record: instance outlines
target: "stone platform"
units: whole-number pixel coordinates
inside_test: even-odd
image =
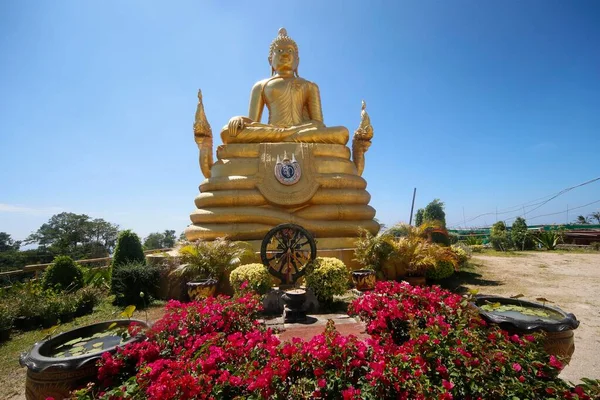
[[[282,342],[289,341],[293,338],[299,338],[305,341],[310,341],[313,337],[323,333],[328,320],[333,320],[337,331],[342,335],[353,335],[361,339],[366,339],[370,337],[363,323],[345,314],[321,314],[317,315],[308,315],[306,323],[284,323],[283,318],[281,316],[264,320],[265,325],[279,331],[278,337]]]

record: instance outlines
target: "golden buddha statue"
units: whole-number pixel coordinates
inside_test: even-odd
[[[217,161],[213,163],[212,150],[213,143],[212,132],[205,115],[200,91],[193,136],[199,148],[201,170],[206,179],[200,186],[200,195],[194,200],[197,208],[190,216],[192,223],[186,230],[188,240],[210,240],[223,236],[236,240],[250,241],[257,249],[261,240],[271,228],[282,223],[295,223],[310,231],[317,240],[319,249],[337,249],[353,247],[360,227],[376,234],[380,225],[374,220],[375,210],[369,206],[370,196],[366,189],[366,182],[361,176],[364,166],[364,154],[370,146],[374,132],[363,101],[360,126],[353,135],[352,152],[346,145],[350,136],[345,127],[328,127],[324,126],[318,85],[298,76],[298,47],[282,27],[270,47],[269,56],[272,77],[257,82],[252,89],[248,116],[233,117],[221,132],[222,145],[217,148]],[[260,123],[265,106],[269,112],[268,124]]]
[[[271,77],[257,82],[252,89],[251,93],[248,117],[240,116],[231,118],[228,125],[221,130],[221,138],[224,143],[263,143],[286,142],[346,144],[348,140],[348,130],[343,127],[324,127],[319,89],[316,84],[299,77],[298,72],[299,57],[297,44],[288,35],[285,29],[281,27],[277,37],[271,45],[268,59],[271,66]],[[265,105],[269,111],[268,124],[260,123]]]

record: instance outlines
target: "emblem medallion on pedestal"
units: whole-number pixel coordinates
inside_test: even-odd
[[[291,160],[287,157],[287,153],[284,153],[284,157],[281,161],[278,154],[274,171],[276,179],[283,185],[291,185],[296,184],[299,180],[301,176],[301,169],[300,164],[296,161],[294,152]]]
[[[287,207],[303,205],[310,201],[320,186],[316,178],[315,161],[313,155],[313,144],[293,143],[260,143],[258,172],[256,176],[256,187],[265,198],[272,204]],[[291,159],[287,156],[291,154]]]

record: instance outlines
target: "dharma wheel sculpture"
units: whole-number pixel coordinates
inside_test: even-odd
[[[260,254],[262,262],[272,275],[280,279],[284,285],[290,285],[295,283],[306,271],[306,266],[316,258],[317,249],[314,238],[307,230],[300,226],[295,224],[281,224],[270,230],[262,241]]]

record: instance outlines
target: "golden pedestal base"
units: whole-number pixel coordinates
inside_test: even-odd
[[[374,219],[375,211],[369,204],[370,196],[366,190],[366,182],[358,173],[355,165],[350,159],[350,149],[344,145],[307,143],[262,143],[258,144],[232,144],[220,146],[217,152],[217,161],[211,166],[211,176],[200,185],[200,194],[195,198],[196,209],[190,216],[192,223],[185,231],[188,240],[211,240],[225,236],[231,240],[252,241],[261,241],[270,229],[282,223],[294,223],[310,231],[318,242],[318,249],[341,249],[353,247],[353,243],[359,234],[360,227],[374,234],[379,231],[379,225]],[[287,159],[294,159],[299,176],[295,183],[283,182],[276,172],[278,164]]]

